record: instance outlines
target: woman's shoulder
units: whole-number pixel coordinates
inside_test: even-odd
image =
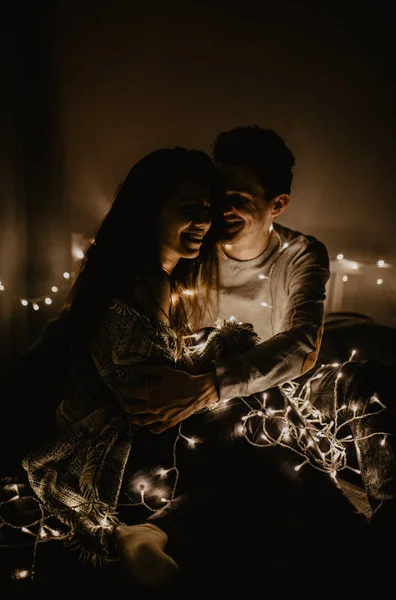
[[[100,328],[102,335],[126,339],[132,336],[136,339],[136,336],[174,337],[175,333],[171,327],[154,314],[145,311],[135,306],[134,302],[126,297],[114,297],[106,310],[102,320]]]

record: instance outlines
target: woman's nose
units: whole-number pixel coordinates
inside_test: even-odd
[[[211,217],[209,209],[203,207],[201,208],[196,208],[198,209],[194,212],[193,219],[193,223],[196,225],[207,225],[211,223]]]

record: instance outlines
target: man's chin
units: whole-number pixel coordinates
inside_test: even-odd
[[[240,232],[243,230],[243,226],[244,226],[243,222],[237,222],[229,226],[225,226],[224,231],[224,240],[231,240],[239,236]]]
[[[232,243],[230,242],[235,241],[240,237],[241,230],[242,232],[242,227],[241,227],[236,230],[231,230],[233,231],[226,230],[222,238],[224,242]]]

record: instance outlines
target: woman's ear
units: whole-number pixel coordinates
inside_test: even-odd
[[[290,196],[287,194],[282,194],[273,199],[273,203],[272,216],[275,217],[282,213],[286,208],[288,205],[290,201]]]

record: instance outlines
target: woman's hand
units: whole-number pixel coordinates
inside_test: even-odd
[[[128,413],[130,421],[136,425],[145,426],[153,433],[160,433],[176,425],[197,411],[217,402],[219,398],[216,387],[216,377],[214,372],[196,375],[172,367],[144,365],[136,368],[136,374],[148,374],[160,377],[159,382],[149,387],[124,386],[119,390],[122,400],[122,407]]]

